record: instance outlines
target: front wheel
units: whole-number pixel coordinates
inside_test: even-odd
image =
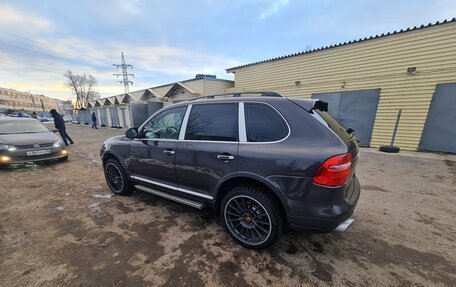
[[[227,193],[221,204],[221,216],[225,229],[233,239],[245,247],[252,249],[260,249],[272,246],[278,239],[282,232],[283,222],[277,202],[267,193],[256,187],[242,186],[238,186]]]
[[[127,195],[131,193],[133,189],[131,184],[121,164],[115,159],[108,159],[104,165],[104,172],[107,183],[110,188],[112,192],[118,195]]]

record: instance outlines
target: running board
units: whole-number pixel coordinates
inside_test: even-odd
[[[203,208],[205,204],[203,203],[191,200],[181,197],[164,192],[153,189],[152,188],[140,185],[135,185],[135,188],[141,191],[142,191],[161,197],[181,203],[198,209],[202,209]]]

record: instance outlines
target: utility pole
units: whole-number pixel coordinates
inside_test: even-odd
[[[122,69],[122,73],[112,74],[118,77],[121,76],[122,76],[123,80],[116,82],[123,84],[125,93],[128,93],[129,91],[129,85],[134,83],[127,78],[130,76],[134,77],[134,74],[132,74],[128,73],[128,70],[127,70],[129,67],[133,69],[133,67],[132,65],[128,65],[126,64],[123,52],[121,52],[121,64],[113,64],[117,69],[120,68]]]

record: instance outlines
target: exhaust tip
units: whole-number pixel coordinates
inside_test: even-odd
[[[349,226],[353,223],[354,219],[350,218],[348,219],[347,219],[338,225],[335,229],[336,232],[345,232]]]

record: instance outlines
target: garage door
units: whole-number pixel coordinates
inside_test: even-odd
[[[110,110],[111,122],[111,126],[115,126],[115,127],[119,126],[119,124],[118,109],[115,107],[111,107]]]
[[[124,108],[119,109],[121,110],[121,115],[123,126],[121,127],[126,128],[127,128],[126,113],[126,109]]]
[[[355,135],[359,138],[361,146],[369,146],[372,134],[380,93],[380,89],[373,89],[369,90],[361,90],[326,93],[316,93],[312,94],[312,98],[328,102],[328,113],[341,123],[346,128],[351,128],[355,130]]]
[[[419,147],[420,150],[434,151],[456,153],[456,130],[455,126],[456,120],[456,83],[452,83],[450,84],[438,84],[432,99]]]
[[[101,108],[100,111],[101,115],[101,119],[100,120],[102,125],[107,126],[107,113],[106,108]]]

